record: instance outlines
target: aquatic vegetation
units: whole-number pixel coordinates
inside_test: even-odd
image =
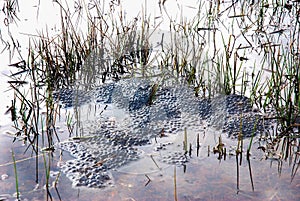
[[[264,152],[266,159],[282,162],[287,159],[292,166],[291,181],[295,176],[299,166],[299,111],[300,105],[299,38],[299,1],[270,1],[213,1],[201,2],[193,9],[198,11],[195,17],[187,21],[182,13],[179,21],[174,20],[168,12],[168,1],[159,1],[160,16],[152,19],[147,14],[147,6],[143,7],[141,14],[132,19],[126,18],[120,1],[109,1],[109,10],[105,10],[100,1],[76,2],[75,11],[71,10],[67,2],[53,1],[61,11],[60,33],[52,36],[47,30],[39,32],[38,37],[30,36],[27,59],[23,59],[17,40],[10,34],[9,40],[1,40],[7,50],[19,53],[20,61],[9,65],[18,71],[12,73],[9,84],[15,95],[9,110],[16,131],[15,140],[21,138],[29,143],[27,149],[32,148],[37,156],[41,147],[54,152],[56,148],[55,142],[61,140],[55,125],[61,114],[61,108],[74,108],[74,113],[67,113],[66,122],[70,136],[79,137],[61,144],[62,148],[70,152],[76,158],[62,167],[78,186],[103,187],[111,185],[109,170],[139,158],[140,152],[132,146],[148,144],[153,138],[157,141],[156,137],[165,137],[173,133],[183,132],[183,152],[173,152],[163,155],[159,161],[171,164],[184,165],[192,155],[195,146],[198,156],[201,151],[200,135],[196,133],[196,144],[187,129],[197,129],[204,119],[210,126],[220,129],[230,137],[238,140],[235,150],[237,178],[237,189],[240,189],[240,172],[244,150],[244,140],[247,136],[251,139],[246,153],[252,190],[255,190],[250,161],[250,154],[256,135],[260,134],[259,149]],[[120,123],[115,127],[107,124],[114,123],[105,117],[105,111],[111,104],[129,114],[129,120]],[[4,25],[8,26],[18,21],[18,1],[5,1],[2,11],[5,15]],[[81,107],[89,104],[96,108],[105,105],[99,115],[92,117],[90,124],[85,124]],[[219,160],[226,160],[227,148],[220,135],[212,151],[218,155]],[[86,154],[96,141],[104,148],[93,156]],[[169,23],[169,30],[161,30],[160,26],[167,19]],[[176,173],[174,168],[174,196],[177,200]],[[101,121],[102,132],[98,130],[96,120]],[[111,146],[107,146],[107,141],[115,142]],[[86,131],[89,126],[93,135]],[[163,149],[164,143],[156,149]],[[208,156],[211,151],[208,145]],[[76,169],[77,164],[83,166]],[[45,166],[48,177],[49,170]]]
[[[12,152],[12,156],[14,164],[15,181],[16,193],[17,200],[18,199],[20,199],[19,184],[18,178],[17,174],[18,176],[17,170],[15,156],[13,150]]]

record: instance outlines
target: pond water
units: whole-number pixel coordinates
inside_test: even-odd
[[[65,152],[62,159],[61,160],[58,151],[54,152],[50,160],[50,169],[51,169],[49,181],[51,197],[55,200],[96,200],[173,200],[175,195],[174,186],[174,174],[176,174],[176,192],[178,200],[299,200],[299,186],[300,178],[297,174],[291,182],[291,167],[288,162],[284,162],[265,160],[262,153],[257,148],[259,144],[255,143],[252,149],[251,164],[252,175],[254,183],[254,191],[252,191],[251,182],[249,174],[249,167],[245,157],[243,157],[243,163],[239,168],[240,175],[239,188],[238,192],[237,187],[236,162],[235,156],[227,156],[226,160],[222,159],[218,161],[218,154],[208,153],[207,147],[215,144],[215,139],[211,139],[215,135],[215,131],[209,131],[205,134],[209,136],[202,144],[200,154],[198,158],[194,152],[189,162],[184,166],[180,166],[168,165],[157,160],[155,154],[153,157],[157,164],[154,163],[152,157],[146,156],[141,160],[111,171],[114,178],[114,186],[103,189],[90,189],[85,187],[77,188],[72,187],[71,181],[61,172],[56,188],[52,187],[59,170],[57,164],[71,158]],[[1,184],[1,199],[6,200],[14,200],[15,186],[14,171],[11,154],[11,150],[14,150],[16,156],[19,185],[22,200],[46,200],[47,194],[44,184],[46,175],[43,159],[44,156],[48,161],[48,155],[39,154],[38,159],[38,165],[39,185],[36,184],[36,168],[35,170],[36,157],[28,152],[24,154],[25,145],[21,142],[11,143],[12,138],[3,127],[1,130],[1,161],[0,172],[2,177]],[[236,146],[236,142],[229,140],[224,136],[223,140],[227,147]],[[244,141],[246,147],[248,140]]]
[[[300,178],[298,174],[291,179],[292,170],[295,166],[287,161],[281,161],[271,157],[266,161],[266,154],[259,149],[265,144],[255,136],[251,150],[250,166],[246,158],[245,150],[248,146],[250,139],[244,139],[244,153],[242,159],[242,164],[238,166],[239,176],[239,188],[237,188],[237,171],[235,151],[237,144],[237,139],[229,139],[226,134],[209,126],[203,121],[201,126],[198,126],[196,131],[190,128],[188,132],[188,142],[194,146],[191,154],[187,154],[188,161],[182,165],[174,165],[163,162],[160,158],[170,153],[177,152],[183,153],[183,146],[184,132],[180,131],[176,134],[165,137],[153,139],[151,144],[137,147],[144,153],[139,160],[128,163],[118,168],[109,169],[113,184],[104,188],[98,188],[76,187],[64,172],[59,168],[69,160],[73,160],[74,156],[56,146],[56,150],[51,153],[39,151],[38,156],[30,148],[24,153],[28,145],[20,139],[12,143],[13,137],[13,129],[9,126],[1,126],[1,159],[0,172],[2,177],[1,184],[1,200],[15,200],[15,176],[12,158],[12,149],[15,153],[19,187],[22,200],[45,200],[47,196],[47,191],[45,187],[46,173],[44,158],[46,161],[46,167],[50,168],[49,187],[49,192],[48,196],[55,200],[173,200],[176,194],[178,200],[282,200],[299,200],[299,186]],[[109,105],[104,112],[103,116],[115,117],[111,121],[117,124],[124,119],[124,110]],[[65,124],[67,118],[63,115],[56,125],[61,141],[68,139],[68,130]],[[227,149],[226,158],[212,151],[219,143],[220,136]],[[86,117],[84,113],[90,108],[96,108],[88,104],[82,106],[82,121]],[[197,134],[199,134],[199,141],[201,145],[197,157]],[[251,183],[249,166],[251,168],[254,190]],[[38,186],[35,180],[38,174]],[[161,144],[166,144],[160,149]],[[96,111],[90,110],[92,114]]]
[[[198,118],[199,114],[193,111],[195,102],[193,98],[180,99],[179,94],[183,97],[190,92],[186,90],[178,92],[175,98],[181,101],[180,109],[187,108],[181,114],[181,129],[175,130],[173,134],[166,129],[162,131],[175,116],[168,117],[168,110],[165,115],[162,109],[170,105],[163,103],[151,106],[152,110],[142,110],[144,106],[133,106],[139,109],[128,109],[131,101],[135,94],[128,95],[128,101],[125,92],[132,93],[126,88],[134,88],[129,84],[125,87],[121,86],[123,94],[118,91],[111,95],[112,103],[94,100],[79,107],[62,108],[55,126],[61,142],[73,142],[78,149],[79,144],[86,146],[88,151],[93,151],[103,148],[106,144],[101,141],[100,148],[86,142],[90,139],[103,140],[95,136],[103,122],[111,124],[125,132],[127,128],[135,136],[120,136],[120,139],[130,140],[141,132],[145,132],[148,142],[144,144],[130,144],[130,148],[137,151],[138,159],[127,162],[120,166],[113,166],[107,170],[110,177],[109,184],[102,188],[90,188],[85,185],[76,186],[72,180],[69,172],[63,169],[64,164],[79,158],[59,144],[56,138],[53,153],[42,149],[46,146],[40,136],[38,152],[33,151],[33,148],[20,137],[15,140],[14,135],[16,131],[10,121],[10,114],[4,114],[10,106],[13,95],[12,91],[5,92],[8,86],[7,81],[10,79],[2,74],[8,75],[11,67],[1,68],[0,87],[2,97],[0,111],[0,150],[1,154],[0,163],[0,200],[16,200],[16,179],[12,154],[15,154],[18,183],[18,189],[21,196],[20,200],[172,200],[300,200],[300,177],[297,171],[299,164],[299,143],[290,149],[292,157],[281,161],[280,144],[275,152],[269,152],[263,149],[267,146],[259,135],[253,138],[253,142],[248,138],[243,139],[243,153],[240,159],[236,159],[236,150],[240,141],[234,136],[230,137],[219,128],[215,128],[207,119]],[[147,2],[148,15],[157,15],[158,20],[162,18],[183,21],[182,16],[188,19],[196,15],[199,3],[198,1],[186,3],[182,1],[171,2],[166,0],[164,6],[165,11],[164,15],[160,16],[158,1],[144,1],[143,8]],[[33,8],[38,13],[40,23],[34,25],[38,28],[48,16],[50,7],[56,7],[52,4],[46,5],[24,4],[20,3],[20,9],[29,6],[21,16],[22,24],[19,28],[28,27],[34,18],[29,10]],[[259,45],[269,41],[259,34],[252,37],[254,46],[250,54],[246,49],[242,54],[247,56],[246,72],[250,74],[257,63],[261,58]],[[67,125],[70,114],[74,118],[79,111],[80,115],[79,121],[83,124],[76,133],[76,126],[73,131],[77,138],[69,138],[70,131]],[[140,0],[133,3],[124,3],[123,9],[126,10],[127,19],[134,18],[141,9]],[[115,153],[110,152],[108,147],[108,154],[98,155],[96,166],[105,166],[109,157],[114,163]],[[149,129],[147,133],[133,123],[136,118],[143,123],[144,119],[140,117],[150,115],[150,123],[143,129]],[[164,157],[179,152],[176,164],[163,161]],[[55,23],[45,20],[47,24],[55,34],[58,30]],[[219,101],[214,105],[215,113],[222,111],[217,108],[227,107]],[[280,28],[285,29],[293,29],[288,27],[289,21],[285,17]],[[207,40],[219,44],[224,44],[221,38],[213,39],[207,36]],[[289,43],[279,34],[277,42],[281,44]],[[246,152],[252,142],[250,161],[247,160]],[[221,23],[218,28],[225,27],[227,22],[233,21],[231,17]],[[214,54],[216,50],[211,47],[206,47],[208,54]],[[164,19],[161,29],[166,31],[168,24]],[[217,149],[221,146],[226,148],[226,154]],[[60,13],[50,12],[55,19]],[[240,40],[241,44],[246,45],[248,41]],[[234,36],[237,28],[232,28],[232,34]],[[267,70],[264,79],[270,77]],[[224,32],[223,38],[231,37]],[[297,2],[292,5],[299,9]],[[6,56],[2,61],[9,62]],[[31,30],[25,34],[34,34]],[[187,135],[183,130],[187,126]],[[231,2],[224,2],[224,7]],[[141,91],[150,89],[142,87]],[[234,10],[231,16],[237,15]],[[243,160],[238,166],[237,161]],[[271,31],[269,26],[265,31]],[[85,134],[83,138],[78,133]],[[107,1],[105,6],[110,5]],[[135,87],[136,91],[141,88]],[[160,112],[161,117],[157,117]],[[162,33],[157,31],[158,35]],[[160,118],[164,120],[163,124]]]

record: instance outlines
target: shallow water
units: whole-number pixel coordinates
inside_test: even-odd
[[[52,186],[49,191],[54,200],[59,200],[59,196],[64,200],[174,200],[174,168],[176,168],[176,178],[177,194],[178,200],[299,200],[300,180],[300,176],[296,175],[291,183],[291,167],[287,162],[283,162],[281,169],[281,174],[278,173],[278,161],[263,160],[263,153],[257,149],[258,143],[254,143],[252,150],[251,165],[255,190],[252,192],[249,174],[249,168],[245,156],[243,156],[243,163],[239,168],[240,174],[239,191],[237,191],[236,161],[235,156],[227,156],[226,160],[217,160],[218,154],[214,155],[211,150],[208,157],[207,145],[214,146],[217,131],[209,130],[205,138],[201,134],[201,150],[198,158],[194,152],[185,167],[181,166],[168,165],[157,160],[157,154],[165,154],[165,151],[157,152],[152,151],[152,154],[145,157],[139,161],[131,163],[111,172],[114,179],[114,186],[105,189],[73,188],[69,179],[63,174],[60,175],[57,185],[57,191]],[[39,186],[37,187],[35,181],[35,159],[29,151],[24,154],[25,147],[21,142],[11,143],[12,138],[6,134],[4,136],[5,130],[1,129],[1,147],[2,153],[0,171],[1,175],[7,175],[7,178],[3,176],[0,182],[0,197],[5,200],[14,200],[13,195],[16,192],[14,182],[14,174],[11,153],[12,148],[16,155],[19,184],[22,200],[45,200],[47,194],[44,188],[45,176],[45,169],[42,155],[39,156]],[[51,157],[51,175],[54,175],[59,170],[56,166],[58,162],[62,162],[70,158],[67,153],[63,153],[62,161],[59,158],[59,150],[55,150],[53,159]],[[237,145],[235,140],[229,140],[224,136],[223,141],[228,147]],[[181,140],[175,140],[175,144],[179,147],[181,146]],[[55,180],[55,176],[50,176],[50,185]],[[153,162],[153,158],[156,161],[157,165]],[[247,139],[245,146],[249,143]],[[149,145],[148,149],[153,147]]]
[[[183,153],[183,146],[184,132],[180,132],[176,135],[170,135],[166,137],[152,139],[152,144],[136,147],[143,152],[142,158],[117,168],[111,169],[110,173],[112,177],[113,185],[102,189],[82,187],[75,187],[63,171],[57,177],[61,165],[74,158],[69,153],[60,149],[56,146],[50,161],[51,174],[49,181],[49,192],[54,200],[101,200],[174,200],[175,193],[174,188],[174,168],[176,168],[176,193],[179,200],[299,200],[300,180],[299,173],[291,180],[291,171],[293,164],[289,165],[288,161],[282,161],[282,167],[278,161],[265,160],[265,154],[258,148],[261,144],[256,136],[251,152],[251,167],[255,191],[252,191],[248,165],[244,152],[242,164],[239,168],[239,190],[237,190],[237,180],[236,159],[234,155],[237,140],[227,138],[226,134],[207,126],[204,120],[201,126],[194,130],[188,130],[188,142],[194,146],[190,157],[187,153],[188,162],[183,165],[174,165],[166,163],[161,160],[164,156],[176,152]],[[46,176],[44,162],[44,156],[48,160],[47,152],[39,152],[38,161],[38,169],[36,173],[36,159],[30,148],[24,153],[26,147],[21,140],[13,143],[13,129],[8,126],[2,126],[0,138],[1,153],[0,164],[0,173],[2,177],[0,184],[0,197],[4,200],[15,200],[14,195],[16,191],[13,165],[12,161],[11,150],[15,151],[19,186],[22,200],[46,200],[47,194],[45,187]],[[222,141],[227,149],[226,159],[218,159],[218,154],[213,153],[213,147],[217,145],[220,134],[222,137]],[[62,141],[69,138],[65,122],[66,118],[63,114],[56,126]],[[115,118],[112,122],[120,122],[124,117],[118,108],[108,107],[104,114]],[[199,135],[200,148],[198,157],[196,149],[197,133]],[[93,112],[89,112],[87,116],[82,113],[82,120],[94,117]],[[247,138],[244,142],[244,151],[250,142]],[[57,188],[52,185],[58,177]],[[35,181],[38,172],[38,186]],[[86,112],[88,107],[84,106]]]
[[[237,144],[237,139],[228,139],[226,135],[215,129],[201,126],[196,129],[188,130],[188,142],[193,144],[192,156],[187,156],[188,160],[184,165],[174,165],[163,162],[164,157],[167,157],[170,153],[179,152],[182,156],[184,132],[180,130],[177,134],[151,140],[152,144],[137,147],[142,153],[140,159],[120,167],[111,169],[110,173],[113,179],[113,185],[103,189],[94,189],[83,187],[75,188],[65,173],[61,172],[58,178],[57,189],[52,185],[56,178],[57,174],[61,169],[57,166],[75,158],[67,152],[62,150],[57,146],[50,160],[50,194],[45,190],[46,173],[44,157],[48,160],[47,152],[43,153],[40,149],[37,159],[31,147],[25,152],[27,145],[23,144],[22,140],[12,143],[14,130],[9,123],[10,115],[2,115],[10,104],[13,95],[4,92],[4,96],[1,101],[5,107],[0,108],[1,115],[0,130],[0,149],[1,153],[0,162],[0,200],[15,200],[14,195],[16,191],[14,170],[12,160],[12,149],[16,155],[19,186],[22,200],[45,200],[51,196],[55,200],[175,200],[174,169],[176,169],[176,194],[179,200],[300,200],[300,177],[297,173],[291,182],[292,167],[296,167],[293,161],[265,160],[265,154],[261,149],[257,137],[251,151],[251,165],[255,190],[252,191],[248,165],[245,155],[245,149],[249,143],[249,139],[245,139],[243,161],[239,169],[240,173],[239,190],[237,190],[237,178],[236,159],[234,155],[218,160],[218,154],[213,154],[212,149],[217,143],[220,134],[227,149],[227,154],[234,151]],[[269,34],[274,37],[266,38],[264,34],[257,31],[255,26],[248,32],[251,38],[251,47],[240,51],[241,56],[247,56],[248,61],[244,63],[247,73],[251,74],[254,67],[260,64],[262,45],[270,39],[275,43],[282,44],[288,51],[289,47],[286,35],[293,30],[294,19],[287,10],[283,9],[283,22],[277,22],[276,18],[269,21],[264,21],[267,33],[283,28],[283,34]],[[121,109],[109,106],[105,110],[105,115],[110,118],[111,122],[128,123],[122,121],[127,114]],[[239,34],[240,25],[237,27],[233,19],[240,19],[234,17],[220,23],[217,19],[215,25],[219,28],[223,26],[230,34]],[[166,7],[170,10],[181,11],[180,7],[185,9],[184,15],[198,10],[189,4],[179,5],[180,3],[172,5],[167,0]],[[66,120],[65,114],[62,114],[62,119],[57,125],[62,142],[70,137],[65,124]],[[82,121],[97,117],[96,113],[87,106],[81,114]],[[250,45],[240,34],[237,42],[245,46]],[[200,137],[200,148],[198,158],[196,154],[197,133]],[[229,36],[224,32],[225,43],[217,36],[217,44],[226,44]],[[1,93],[6,90],[7,85],[2,83],[8,81],[1,76]],[[213,39],[200,30],[203,39],[208,40],[207,44],[211,43]],[[253,25],[251,19],[245,20],[245,27]],[[26,27],[31,27],[31,21],[22,20]],[[135,12],[127,12],[127,18],[135,17]],[[214,51],[211,45],[207,45],[206,50],[211,53]],[[231,33],[227,26],[227,22],[233,24]],[[54,24],[51,30],[55,33],[59,32]],[[105,105],[100,105],[97,111],[104,110]],[[157,15],[157,20],[168,17]],[[269,75],[267,70],[263,78],[267,79]],[[268,15],[272,12],[272,8],[264,13]],[[206,28],[207,24],[199,24],[200,27]],[[224,8],[232,2],[228,1],[224,4]],[[137,7],[136,12],[140,9],[139,4],[133,4]],[[176,20],[181,16],[173,13]],[[238,13],[230,11],[231,17]],[[49,15],[43,10],[39,10],[43,14]],[[7,74],[8,69],[0,70]],[[292,156],[298,158],[299,152]],[[148,9],[153,6],[148,3]],[[36,183],[36,175],[38,175],[38,182]],[[168,25],[161,29],[168,29]],[[158,31],[158,37],[162,34]]]

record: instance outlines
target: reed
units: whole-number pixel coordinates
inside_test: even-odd
[[[17,200],[20,200],[19,183],[17,171],[15,156],[13,149],[12,151],[12,156],[14,168],[15,180],[16,194]]]
[[[47,160],[45,153],[43,153],[43,159],[45,171],[45,186],[47,193],[47,201],[50,199],[50,200],[54,200],[52,198],[52,196],[50,192],[50,182],[49,184],[50,176],[50,161],[51,159],[49,155],[48,158],[48,163]]]
[[[185,127],[184,131],[184,135],[183,146],[184,154],[186,155],[188,152],[188,147],[187,134],[187,130]]]
[[[179,24],[169,17],[170,23],[168,32],[161,35],[161,42],[155,50],[151,40],[153,36],[159,29],[159,23],[151,27],[151,18],[143,7],[141,15],[130,21],[125,18],[124,12],[119,4],[112,4],[110,13],[103,15],[104,11],[98,1],[91,1],[92,7],[80,1],[75,14],[70,10],[70,6],[59,1],[53,2],[59,6],[61,18],[60,25],[61,33],[51,36],[46,29],[30,39],[27,60],[20,53],[17,40],[10,34],[10,43],[6,43],[12,53],[16,51],[21,60],[9,66],[19,70],[11,75],[10,87],[15,94],[9,111],[16,130],[16,138],[22,136],[37,156],[41,145],[53,150],[53,143],[60,140],[55,128],[56,121],[60,114],[59,108],[53,97],[53,91],[63,88],[83,89],[88,91],[110,79],[115,80],[132,77],[159,78],[159,82],[151,87],[149,105],[153,105],[158,86],[169,83],[184,83],[193,88],[196,96],[212,99],[217,94],[249,94],[253,104],[268,113],[270,107],[275,110],[273,117],[279,124],[276,135],[277,148],[281,151],[283,159],[293,163],[292,178],[294,178],[299,166],[299,134],[300,102],[299,37],[299,21],[294,20],[289,28],[280,28],[280,22],[289,20],[287,12],[294,16],[298,16],[298,6],[282,1],[233,1],[226,4],[219,1],[200,2],[197,15],[189,21],[182,16]],[[77,107],[73,115],[67,114],[66,121],[70,136],[81,134],[82,129],[81,114]],[[15,23],[18,18],[18,1],[4,1],[3,11],[6,17],[4,25]],[[243,139],[242,132],[240,132],[236,151],[237,169],[237,188],[239,191],[240,166],[242,161]],[[250,159],[250,153],[254,136],[252,136],[247,151],[247,158],[252,188],[254,190]],[[183,149],[188,154],[187,132],[185,128],[184,132]],[[250,64],[253,68],[250,76],[246,69],[253,60],[248,54],[252,54],[256,61]],[[165,0],[160,3],[161,10],[166,12]],[[199,133],[197,139],[197,157],[200,150]],[[174,169],[174,183],[176,196],[176,169]],[[80,23],[83,18],[87,22],[83,29]],[[42,113],[40,108],[46,108],[46,112]],[[192,147],[190,143],[189,156],[192,152]],[[153,163],[160,168],[152,156]],[[71,17],[77,14],[76,21]],[[208,156],[211,149],[208,145]],[[286,40],[288,45],[282,44]],[[241,117],[241,131],[243,126]]]
[[[250,153],[253,141],[253,140],[255,133],[258,121],[258,118],[256,118],[256,121],[254,125],[252,135],[247,149],[246,158],[248,163],[249,173],[251,183],[252,191],[254,191],[254,184],[253,180],[252,171],[250,159],[250,155],[251,155]]]
[[[177,193],[177,188],[176,173],[176,166],[174,166],[174,200],[177,201],[178,200]]]
[[[197,157],[199,157],[200,143],[200,138],[199,140],[200,136],[198,132],[197,137],[197,146],[196,144],[197,150]]]

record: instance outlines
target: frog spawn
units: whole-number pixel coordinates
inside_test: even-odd
[[[243,96],[236,95],[222,96],[217,97],[211,101],[206,99],[201,99],[193,96],[193,91],[186,86],[160,87],[156,93],[151,105],[149,101],[149,96],[152,86],[150,82],[134,79],[132,80],[126,80],[97,87],[93,93],[93,100],[98,104],[112,104],[119,108],[123,109],[128,116],[113,125],[109,125],[109,119],[101,118],[94,122],[85,122],[90,129],[88,137],[64,142],[60,144],[61,148],[69,152],[75,159],[66,162],[61,168],[73,182],[74,186],[84,186],[96,188],[101,188],[113,185],[113,181],[109,170],[114,169],[143,157],[143,153],[138,148],[138,146],[149,144],[151,139],[158,136],[163,129],[165,136],[182,132],[185,127],[196,130],[201,126],[202,120],[207,120],[209,124],[218,127],[230,136],[236,136],[240,129],[240,122],[242,116],[243,125],[242,129],[245,136],[252,136],[254,125],[258,122],[257,129],[262,129],[261,115],[252,113],[252,108],[249,99]],[[188,162],[188,157],[182,152],[172,151],[161,156],[160,161],[170,164],[182,165]],[[91,97],[91,92],[87,92],[88,96]],[[84,103],[85,99],[79,103]],[[86,96],[82,95],[77,98]]]
[[[113,185],[113,182],[111,174],[109,170],[119,167],[128,163],[128,162],[137,160],[142,152],[136,148],[129,146],[131,137],[124,137],[117,141],[112,139],[121,134],[126,134],[117,131],[113,132],[109,129],[104,132],[94,133],[94,135],[86,138],[80,138],[75,140],[71,140],[60,143],[60,148],[70,153],[75,159],[64,162],[66,163],[60,166],[63,171],[72,181],[74,186],[85,186],[95,188],[104,188]]]

